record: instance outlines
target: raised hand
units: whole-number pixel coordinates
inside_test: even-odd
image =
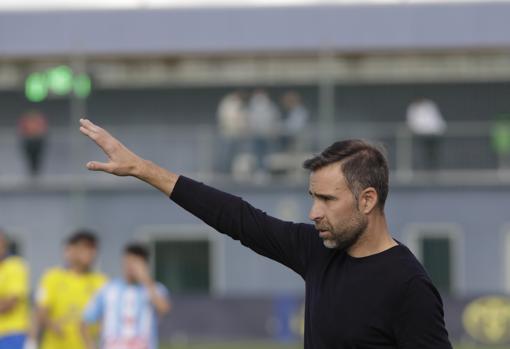
[[[151,277],[150,272],[148,266],[146,262],[140,259],[139,259],[132,261],[132,265],[133,271],[137,281],[141,284],[144,285],[150,285],[153,281]]]
[[[80,119],[80,131],[94,141],[104,152],[110,161],[105,162],[91,161],[86,165],[89,170],[107,172],[119,176],[134,176],[150,184],[167,195],[171,194],[179,177],[177,174],[168,171],[149,161],[143,159],[128,149],[123,144],[104,129],[94,124],[89,119]]]
[[[121,176],[137,175],[137,171],[142,164],[143,160],[127,148],[120,142],[104,129],[94,124],[89,119],[80,119],[80,131],[94,141],[104,152],[107,156],[109,160],[107,163],[92,161],[88,162],[86,166],[89,170],[96,171],[101,171]]]

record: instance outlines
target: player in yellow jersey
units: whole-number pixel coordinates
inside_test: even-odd
[[[65,249],[65,267],[56,267],[49,270],[42,277],[36,296],[36,325],[31,337],[33,342],[37,335],[37,329],[42,330],[42,337],[39,349],[85,349],[80,330],[80,324],[83,310],[94,295],[106,283],[106,278],[103,274],[93,271],[93,267],[97,253],[97,239],[95,235],[87,231],[79,231],[70,237],[67,241]],[[91,324],[90,335],[94,337],[98,337],[97,327]]]
[[[9,240],[4,232],[0,228],[0,349],[22,349],[27,335],[29,323],[29,304],[28,306],[29,291],[28,270],[22,258],[10,255],[9,246]]]

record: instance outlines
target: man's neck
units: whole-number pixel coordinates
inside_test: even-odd
[[[352,246],[347,251],[350,256],[357,258],[365,257],[379,253],[398,245],[398,243],[391,237],[384,214],[380,214],[370,219],[365,231],[358,241]]]

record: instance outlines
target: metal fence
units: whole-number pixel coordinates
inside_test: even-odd
[[[311,124],[303,134],[297,137],[293,147],[284,149],[280,146],[280,137],[273,137],[271,149],[264,156],[267,165],[267,179],[293,178],[301,181],[307,174],[301,169],[300,162],[338,139],[359,138],[383,145],[386,149],[394,183],[410,184],[435,182],[457,184],[493,184],[510,183],[510,168],[506,167],[508,154],[494,147],[493,124],[486,122],[449,122],[446,133],[434,140],[434,159],[430,159],[430,145],[423,139],[412,134],[405,124],[385,122],[365,122],[359,123]],[[215,125],[207,124],[192,126],[175,126],[170,123],[155,126],[134,125],[126,126],[114,125],[106,127],[129,147],[139,154],[175,171],[205,178],[240,179],[250,182],[253,169],[249,165],[224,169],[221,164],[226,145]],[[62,182],[66,178],[70,180],[100,180],[105,177],[92,177],[83,166],[88,160],[101,160],[105,158],[92,142],[78,132],[77,128],[51,128],[47,139],[40,181]],[[0,182],[13,184],[27,180],[24,156],[19,138],[15,129],[1,129],[0,134]],[[236,143],[233,162],[241,163],[253,154],[251,139],[246,138]]]

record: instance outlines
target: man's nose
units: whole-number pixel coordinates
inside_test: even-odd
[[[314,203],[311,208],[309,212],[309,219],[315,222],[319,221],[322,217],[323,216],[322,212],[316,203]]]

